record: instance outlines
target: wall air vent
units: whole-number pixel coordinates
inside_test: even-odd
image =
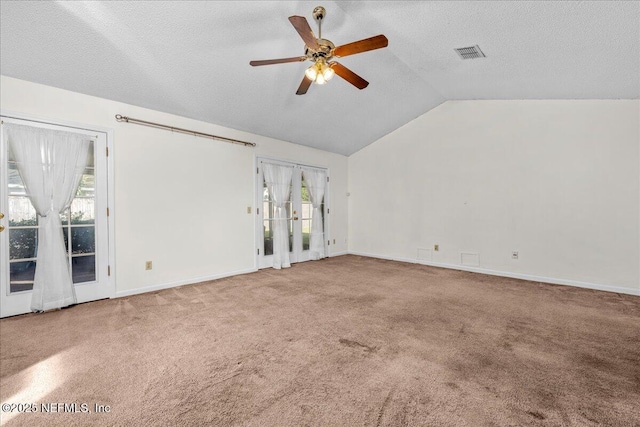
[[[460,264],[464,266],[479,266],[479,253],[475,252],[461,252],[460,255],[461,260]]]
[[[487,56],[483,53],[477,44],[475,46],[459,48],[454,49],[462,59],[469,59],[482,58]]]

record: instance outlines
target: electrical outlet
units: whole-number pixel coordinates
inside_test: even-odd
[[[152,268],[152,261],[146,261],[145,264],[145,270],[151,270]]]
[[[519,257],[519,252],[517,251],[512,251],[511,259],[512,257],[512,259],[516,259],[516,261]]]
[[[251,214],[252,209],[250,205],[248,208],[247,206],[247,214]]]
[[[335,246],[336,242],[336,239],[333,239],[333,243]]]
[[[436,244],[434,246],[434,251],[439,251],[439,246],[440,245]]]

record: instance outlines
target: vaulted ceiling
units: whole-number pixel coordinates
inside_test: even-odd
[[[621,2],[395,1],[313,1],[153,2],[131,1],[105,2],[1,2],[0,72],[5,75],[166,112],[347,155],[356,151],[447,100],[480,99],[631,99],[640,98],[640,1]],[[342,58],[340,62],[371,82],[362,92],[337,77],[324,86],[313,85],[305,96],[294,95],[309,62],[250,68],[248,61],[304,55],[303,43],[286,17],[304,15],[316,31],[311,12],[320,3],[328,12],[322,26],[323,36],[338,45],[383,33],[389,40],[388,48]],[[487,58],[462,61],[453,49],[479,44]]]

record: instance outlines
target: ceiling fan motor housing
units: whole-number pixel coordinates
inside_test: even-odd
[[[318,39],[317,41],[319,46],[320,46],[318,50],[314,50],[309,48],[310,47],[305,47],[305,54],[311,61],[316,60],[320,58],[328,59],[332,56],[331,51],[336,47],[330,40],[324,39]]]

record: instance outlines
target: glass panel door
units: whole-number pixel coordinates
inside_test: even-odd
[[[108,280],[108,224],[106,216],[107,188],[106,134],[3,117],[3,123],[16,123],[24,125],[62,130],[91,135],[92,141],[85,169],[75,197],[70,206],[61,216],[68,261],[76,291],[78,303],[113,296],[113,286]],[[0,224],[6,228],[0,235],[0,291],[2,295],[1,316],[30,312],[31,293],[37,261],[38,235],[38,217],[29,199],[27,190],[20,176],[15,159],[2,132],[0,143],[0,162],[7,166],[0,175],[0,211],[3,217]]]
[[[303,251],[308,251],[310,246],[310,238],[311,228],[314,212],[313,206],[306,184],[304,177],[304,172],[302,173],[301,188],[301,221],[302,247]],[[321,220],[324,225],[325,199],[323,198],[320,209],[321,215]]]
[[[302,172],[299,166],[295,166],[292,181],[292,190],[293,210],[294,208],[292,225],[293,227],[293,234],[292,249],[293,253],[291,261],[295,262],[309,261],[308,245],[305,250],[303,239],[303,201],[302,190],[303,186],[302,179]]]
[[[275,211],[275,205],[263,177],[262,178],[262,183],[263,187],[262,194],[262,210],[263,244],[261,252],[264,255],[269,256],[273,255],[273,240]],[[290,252],[293,252],[293,226],[292,191],[290,191],[289,199],[286,203],[286,210],[287,226],[289,233],[289,242]]]
[[[14,160],[9,151],[7,164],[8,174],[7,195],[8,208],[2,210],[4,214],[5,232],[9,240],[8,249],[10,284],[10,292],[30,291],[32,289],[35,270],[35,262],[36,258],[38,222],[37,215],[28,198]]]
[[[313,213],[313,208],[306,185],[304,178],[301,182],[301,217],[302,249],[305,250],[309,250],[309,244],[311,228],[311,221]]]
[[[261,166],[262,162],[283,164],[289,166],[294,166],[289,200],[286,202],[287,222],[289,241],[290,259],[292,263],[309,261],[309,243],[313,213],[313,209],[307,189],[303,179],[303,173],[299,165],[282,162],[277,162],[270,160],[258,159],[257,186],[260,190],[259,195],[257,217],[257,242],[258,268],[267,268],[273,266],[273,220],[275,216],[275,208],[264,179]],[[323,200],[322,207],[322,215],[321,219],[324,223],[324,211],[325,205]]]

